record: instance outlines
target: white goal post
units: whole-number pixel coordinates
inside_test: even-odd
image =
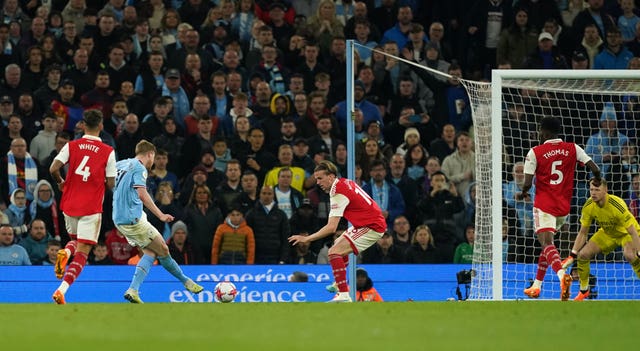
[[[630,137],[626,149],[635,146],[636,154],[631,166],[619,152],[611,152],[617,161],[598,161],[611,181],[609,188],[616,187],[623,196],[631,195],[631,178],[637,171],[637,143],[640,132],[636,132],[640,124],[640,70],[493,70],[491,83],[462,80],[470,96],[474,122],[474,137],[476,150],[476,238],[474,246],[473,278],[471,283],[470,300],[507,300],[525,298],[522,291],[535,276],[537,262],[536,239],[522,206],[514,207],[504,205],[503,186],[508,188],[514,177],[512,171],[516,162],[523,161],[528,149],[538,143],[536,134],[539,120],[545,116],[558,116],[563,122],[564,132],[561,138],[581,145],[593,159],[590,149],[603,153],[611,146],[595,144],[592,135],[597,134],[606,121],[614,119],[619,132]],[[628,299],[640,297],[640,281],[618,252],[606,256],[600,255],[590,264],[595,283],[601,299]],[[563,230],[556,235],[555,242],[562,257],[566,256],[577,234],[579,209],[588,195],[585,184],[589,174],[585,171],[578,171],[571,213]],[[544,281],[542,299],[559,299],[559,281],[550,266]],[[507,234],[508,250],[503,250],[503,229]],[[577,293],[577,281],[572,288],[572,297]],[[587,148],[587,142],[596,148]]]

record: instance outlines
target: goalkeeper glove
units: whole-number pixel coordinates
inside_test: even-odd
[[[572,250],[569,256],[561,262],[562,264],[562,268],[565,269],[572,265],[577,257],[577,253],[576,252]]]

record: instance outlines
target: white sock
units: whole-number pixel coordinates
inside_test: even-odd
[[[67,291],[69,287],[69,284],[65,281],[63,281],[60,285],[58,289],[63,295],[66,294]]]
[[[64,249],[67,255],[67,257],[70,257],[71,256],[71,252],[70,249],[66,248]]]

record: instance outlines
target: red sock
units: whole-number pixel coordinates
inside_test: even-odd
[[[69,249],[70,250],[70,254],[72,257],[75,253],[77,249],[78,244],[77,240],[71,240],[66,244],[65,249]]]
[[[554,244],[550,244],[543,249],[543,253],[546,257],[547,262],[550,263],[551,266],[554,271],[557,272],[561,269],[562,269],[562,265],[559,254]]]
[[[330,254],[329,257],[330,265],[331,265],[334,278],[338,287],[339,292],[348,292],[349,290],[347,283],[347,277],[346,268],[344,263],[344,259],[342,256],[335,254]]]
[[[73,261],[69,264],[64,276],[63,280],[71,286],[75,280],[80,274],[87,261],[87,254],[83,252],[79,251],[74,255]]]
[[[539,257],[538,268],[536,275],[536,280],[543,281],[548,267],[548,263],[546,259],[546,257],[543,252],[541,252]]]

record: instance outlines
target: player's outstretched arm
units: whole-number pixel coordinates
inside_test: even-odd
[[[578,254],[581,248],[586,244],[589,227],[587,226],[581,225],[580,229],[577,235],[572,249],[569,257],[568,257],[562,261],[562,268],[566,268],[572,265]]]
[[[170,215],[163,213],[157,206],[151,197],[148,193],[145,187],[137,187],[136,190],[140,199],[143,203],[145,207],[146,207],[163,222],[169,222],[173,221],[174,217]]]
[[[594,178],[599,180],[601,177],[601,172],[598,166],[591,160],[592,161],[588,161],[586,165],[591,171],[594,177]]]
[[[328,218],[327,224],[320,229],[315,233],[309,236],[295,235],[289,236],[288,240],[292,245],[296,245],[298,243],[311,242],[325,237],[331,235],[336,231],[341,218],[334,216]]]

